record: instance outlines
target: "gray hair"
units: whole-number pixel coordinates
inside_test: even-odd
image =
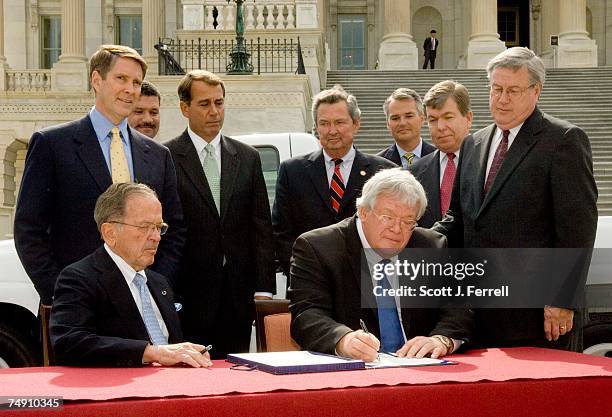
[[[346,92],[341,85],[334,85],[331,89],[323,90],[313,97],[312,114],[315,125],[317,127],[317,117],[318,109],[321,104],[334,104],[339,102],[343,102],[347,103],[348,112],[351,118],[354,122],[360,119],[361,113],[360,109],[359,109],[356,97]]]
[[[357,198],[357,209],[364,208],[372,211],[379,195],[389,195],[403,203],[412,206],[418,206],[417,220],[423,216],[427,206],[427,198],[423,187],[415,177],[409,171],[398,168],[385,169],[380,171],[370,178],[365,184],[363,188],[361,197]]]
[[[101,230],[101,225],[110,221],[114,221],[124,219],[126,204],[130,197],[136,195],[151,196],[157,199],[156,192],[144,184],[136,183],[114,183],[103,193],[97,199],[94,211],[94,218],[99,231]]]
[[[492,72],[497,68],[509,68],[516,71],[523,67],[527,68],[529,75],[531,84],[538,84],[543,87],[546,73],[544,63],[534,52],[527,48],[523,47],[512,47],[502,52],[493,58],[487,65],[487,76],[490,80]]]
[[[389,117],[389,106],[392,101],[414,100],[415,104],[418,113],[422,118],[424,115],[424,109],[422,100],[420,95],[414,90],[407,88],[398,88],[386,99],[383,105],[383,110],[387,121]]]

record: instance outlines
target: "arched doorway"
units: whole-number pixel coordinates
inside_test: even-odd
[[[442,17],[439,11],[433,7],[428,6],[419,8],[413,15],[412,20],[412,31],[414,38],[419,50],[419,58],[418,68],[422,67],[424,59],[423,41],[430,35],[430,31],[434,28],[437,32],[437,38],[440,39],[440,44],[439,49],[436,55],[436,68],[444,68],[444,61],[443,57],[444,47],[444,32],[442,22]]]
[[[23,172],[23,164],[27,147],[25,142],[15,138],[14,130],[0,130],[0,174],[3,178],[0,188],[0,240],[12,238],[14,213],[21,176]]]

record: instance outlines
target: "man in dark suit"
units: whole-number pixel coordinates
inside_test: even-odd
[[[39,294],[43,304],[51,304],[56,277],[63,268],[91,253],[100,246],[101,241],[92,216],[96,200],[112,183],[133,181],[147,184],[157,192],[172,227],[160,248],[158,259],[153,269],[171,279],[175,279],[182,245],[182,216],[176,186],[175,170],[168,150],[128,126],[127,118],[140,94],[140,86],[146,71],[146,63],[135,50],[124,46],[104,45],[90,59],[90,80],[95,93],[95,104],[89,114],[79,120],[35,132],[30,141],[15,216],[14,232],[16,249],[23,265]]]
[[[439,45],[439,41],[436,37],[436,30],[431,30],[430,37],[426,38],[423,45],[424,53],[424,60],[423,69],[427,69],[428,62],[430,64],[430,68],[433,69],[435,68],[435,63],[436,55]]]
[[[428,197],[428,205],[424,215],[419,221],[419,227],[430,228],[434,223],[442,218],[448,209],[451,200],[452,188],[456,172],[456,165],[459,158],[459,151],[464,138],[468,135],[471,126],[473,115],[470,109],[470,100],[468,91],[463,85],[451,80],[446,80],[435,85],[425,94],[424,102],[428,124],[432,140],[438,150],[425,156],[408,168],[422,184]]]
[[[178,289],[184,305],[181,315],[183,330],[189,339],[214,344],[213,358],[223,358],[229,353],[248,352],[252,322],[254,315],[254,298],[271,298],[275,290],[274,252],[269,203],[258,151],[252,147],[221,134],[224,117],[225,86],[220,78],[206,71],[193,70],[180,81],[178,90],[181,112],[189,120],[188,128],[180,135],[167,143],[177,168],[178,188],[187,227],[186,242],[181,268],[181,282]]]
[[[398,300],[394,297],[374,297],[374,274],[379,264],[394,263],[403,248],[442,248],[447,245],[444,236],[426,229],[415,228],[416,222],[424,212],[427,201],[423,188],[409,172],[398,168],[378,172],[365,184],[362,195],[357,201],[358,215],[331,226],[307,232],[298,238],[294,246],[291,270],[290,309],[292,314],[291,335],[303,349],[372,361],[379,351],[395,353],[399,356],[424,356],[441,357],[454,351],[470,336],[472,324],[472,311],[456,309],[411,309],[399,308]],[[376,284],[385,288],[398,288],[399,277],[392,273]],[[376,298],[377,308],[363,308],[362,299]],[[367,325],[361,331],[360,319]]]
[[[272,216],[272,222],[276,239],[276,252],[285,273],[289,277],[289,267],[293,243],[300,234],[313,229],[330,225],[355,214],[356,210],[355,202],[366,180],[378,171],[396,166],[382,158],[362,153],[353,147],[353,139],[360,126],[360,111],[355,97],[345,92],[339,85],[331,89],[322,91],[314,97],[312,111],[320,141],[323,149],[304,156],[300,156],[283,162],[280,167],[276,187],[276,196]]]
[[[162,207],[154,191],[142,184],[118,183],[111,186],[98,198],[93,215],[104,242],[103,246],[81,260],[66,267],[58,277],[50,320],[50,331],[53,348],[58,364],[81,366],[136,366],[153,362],[168,365],[183,363],[196,367],[211,366],[209,356],[202,345],[181,342],[182,335],[170,285],[166,278],[146,268],[153,263],[159,242],[169,227],[162,219]]]
[[[597,190],[593,175],[591,152],[588,137],[581,129],[565,121],[554,118],[540,111],[536,106],[544,83],[545,71],[543,62],[530,49],[517,47],[504,51],[490,61],[487,68],[490,85],[490,110],[495,123],[477,132],[463,141],[450,208],[445,218],[433,228],[446,235],[451,247],[488,248],[593,248],[597,223]],[[544,307],[535,309],[511,309],[481,310],[477,312],[477,328],[479,340],[484,346],[509,346],[526,345],[580,349],[581,336],[570,338],[574,326],[579,332],[580,316],[567,307]]]
[[[389,160],[406,169],[423,157],[433,152],[436,148],[422,140],[421,135],[421,130],[424,119],[424,110],[422,101],[420,96],[416,91],[406,88],[398,88],[384,101],[383,108],[386,117],[387,127],[395,142],[387,148],[378,153],[377,155]]]

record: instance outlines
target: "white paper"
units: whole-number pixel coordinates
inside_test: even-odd
[[[346,359],[334,356],[321,354],[317,354],[306,351],[290,351],[288,352],[270,352],[239,354],[232,354],[232,356],[243,359],[247,361],[254,361],[263,364],[273,366],[292,366],[315,365],[337,364],[351,362],[363,362],[356,360]]]
[[[372,362],[366,363],[366,368],[404,367],[419,366],[438,365],[442,365],[448,362],[442,359],[422,358],[415,358],[399,357],[385,353],[381,353],[376,361]]]

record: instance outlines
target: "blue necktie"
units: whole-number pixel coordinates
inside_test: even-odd
[[[394,297],[390,296],[377,296],[376,299],[378,310],[378,317],[381,340],[381,351],[394,353],[404,345],[404,338]],[[383,264],[383,277],[380,283],[384,291],[391,288],[389,280],[387,276],[384,272],[384,265],[390,263],[389,259],[384,259],[378,263]]]
[[[152,343],[155,345],[164,345],[168,343],[167,339],[162,332],[160,325],[155,315],[152,305],[149,291],[145,281],[145,277],[138,273],[137,273],[134,279],[134,281],[140,292],[141,301],[143,318]]]

